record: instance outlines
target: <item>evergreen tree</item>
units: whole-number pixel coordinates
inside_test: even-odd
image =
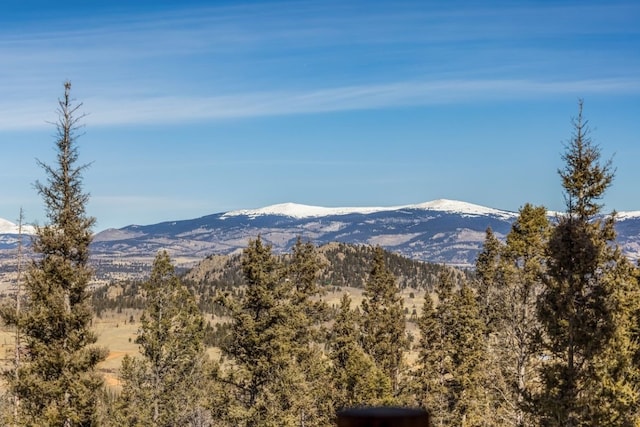
[[[504,331],[504,318],[509,315],[504,298],[508,292],[504,275],[504,254],[505,246],[489,226],[486,230],[483,247],[476,261],[476,279],[473,283],[484,330],[484,341],[486,361],[485,384],[486,395],[484,400],[485,408],[485,425],[501,425],[516,408],[510,393],[511,389],[508,376],[505,376],[503,354],[509,350],[500,339]]]
[[[542,342],[545,362],[542,368],[542,389],[536,405],[540,410],[541,424],[549,426],[617,425],[626,426],[638,421],[638,390],[634,383],[637,373],[633,368],[632,359],[637,343],[630,340],[631,322],[633,307],[637,307],[628,263],[620,254],[615,242],[614,214],[603,220],[599,218],[602,207],[599,201],[612,182],[614,176],[610,162],[600,163],[601,150],[590,140],[588,123],[583,118],[581,101],[578,116],[573,122],[574,132],[563,156],[566,165],[559,172],[565,192],[566,214],[559,217],[548,244],[547,271],[544,290],[539,301],[538,314],[544,333]]]
[[[476,261],[477,292],[479,304],[482,316],[487,327],[487,333],[494,332],[498,327],[499,319],[504,316],[504,308],[501,302],[504,282],[503,284],[502,270],[500,266],[502,253],[504,245],[497,237],[490,226],[486,231],[483,247]]]
[[[487,360],[486,381],[486,425],[502,425],[508,419],[517,406],[513,400],[509,375],[506,374],[504,366],[507,362],[502,357],[512,349],[506,346],[502,339],[505,318],[509,315],[507,306],[504,299],[508,293],[504,271],[505,262],[504,257],[505,245],[498,238],[490,227],[486,231],[483,247],[476,261],[476,279],[474,283],[477,295],[477,300],[485,332],[484,343]]]
[[[90,328],[92,313],[89,303],[88,284],[93,272],[88,264],[90,243],[95,219],[85,214],[89,195],[82,190],[82,175],[87,165],[78,166],[77,135],[83,115],[79,114],[80,104],[75,104],[70,95],[71,83],[65,82],[64,97],[59,101],[56,145],[58,162],[53,166],[37,161],[47,174],[47,183],[36,182],[35,187],[44,200],[48,224],[37,228],[32,248],[36,257],[26,272],[25,287],[27,303],[16,316],[12,310],[3,310],[3,319],[21,330],[23,352],[19,367],[8,370],[4,375],[11,393],[18,398],[19,404],[13,424],[20,425],[86,426],[94,423],[97,403],[103,380],[96,370],[96,365],[106,357],[106,351],[92,346],[97,340]]]
[[[140,346],[141,359],[134,359],[128,356],[123,361],[120,374],[123,384],[118,406],[124,425],[153,425],[157,426],[194,425],[196,420],[206,419],[203,391],[206,387],[207,362],[204,345],[204,321],[194,298],[176,275],[167,251],[161,251],[156,256],[150,278],[143,286],[146,296],[146,303],[136,341]]]
[[[296,350],[300,352],[298,356],[301,360],[309,356],[309,352],[314,343],[320,341],[323,334],[319,325],[328,318],[328,308],[325,302],[320,298],[323,292],[317,281],[322,266],[314,245],[309,242],[304,243],[298,238],[293,248],[285,280],[290,284],[289,295],[291,305],[297,309],[292,313],[292,325],[295,329],[294,343]]]
[[[527,396],[539,386],[539,380],[537,374],[539,359],[535,342],[540,328],[536,314],[536,302],[542,291],[542,279],[545,269],[545,250],[551,226],[548,220],[546,210],[543,206],[535,207],[529,204],[525,204],[507,236],[502,258],[503,262],[504,291],[501,298],[504,310],[496,338],[497,345],[491,351],[497,355],[507,388],[500,393],[503,399],[501,407],[505,413],[505,417],[512,426],[529,426],[538,425],[538,421],[529,417],[524,409],[527,403]]]
[[[465,282],[459,289],[454,289],[454,274],[450,271],[443,271],[436,287],[438,303],[435,309],[430,295],[426,294],[422,314],[418,323],[421,333],[418,361],[414,375],[414,387],[419,405],[427,408],[431,412],[433,426],[443,426],[455,425],[466,426],[489,425],[484,420],[492,414],[486,410],[488,398],[485,389],[487,385],[485,375],[486,368],[485,329],[475,294]]]
[[[467,284],[463,284],[461,288],[454,294],[452,319],[453,325],[451,338],[453,375],[451,383],[451,389],[455,398],[452,414],[454,418],[454,425],[467,426],[474,426],[491,425],[485,421],[491,418],[491,412],[487,412],[488,404],[486,373],[487,368],[484,324],[482,320],[476,298],[472,290]]]
[[[334,321],[329,342],[329,355],[332,362],[331,375],[333,382],[333,392],[334,405],[337,410],[350,407],[381,405],[391,401],[391,384],[389,379],[375,364],[369,355],[365,353],[359,343],[358,316],[350,307],[351,303],[349,295],[345,293],[342,297],[339,311]]]
[[[271,247],[264,245],[259,237],[249,243],[243,254],[242,265],[247,288],[243,296],[237,300],[222,296],[219,300],[230,312],[232,320],[232,334],[234,339],[222,348],[224,355],[230,358],[231,365],[223,380],[232,386],[233,399],[229,414],[230,422],[236,425],[247,426],[296,426],[306,406],[299,398],[304,389],[305,380],[304,374],[296,362],[299,354],[294,348],[293,342],[298,331],[298,323],[294,319],[296,308],[291,303],[291,282],[286,280],[286,270],[271,252]]]
[[[399,376],[403,363],[404,353],[408,348],[408,341],[404,331],[406,327],[402,300],[394,277],[385,265],[383,248],[377,247],[374,252],[373,266],[363,294],[364,298],[362,305],[363,316],[362,321],[362,341],[364,350],[370,355],[380,369],[387,375],[391,382],[394,395],[399,391]]]
[[[538,424],[524,410],[528,393],[537,387],[537,377],[535,367],[539,358],[533,340],[539,331],[535,308],[537,298],[541,292],[541,280],[545,265],[544,254],[550,227],[545,208],[525,204],[506,238],[506,244],[501,244],[489,229],[483,250],[478,258],[479,300],[487,328],[486,344],[488,361],[487,376],[487,389],[490,401],[488,411],[496,424],[519,426]]]
[[[323,291],[318,285],[318,276],[322,266],[314,245],[309,242],[303,243],[299,237],[293,248],[285,281],[291,285],[290,294],[290,304],[293,309],[291,316],[290,324],[294,331],[291,350],[295,356],[295,361],[305,380],[298,385],[300,388],[298,397],[299,417],[300,423],[308,427],[317,426],[331,425],[333,418],[334,409],[332,405],[331,384],[329,377],[329,367],[321,349],[323,333],[320,323],[327,320],[328,308],[325,302],[320,298]]]
[[[450,288],[446,295],[440,294],[438,309],[434,307],[433,300],[427,291],[425,295],[424,302],[418,325],[421,335],[419,343],[417,366],[414,376],[414,392],[418,405],[430,411],[433,427],[441,427],[450,425],[452,419],[451,414],[454,398],[450,390],[449,384],[453,375],[452,355],[454,350],[449,339],[452,329],[451,319],[449,315],[451,290]]]

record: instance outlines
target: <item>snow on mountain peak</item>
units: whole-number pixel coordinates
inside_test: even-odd
[[[627,211],[625,212],[617,212],[616,215],[616,220],[624,221],[625,220],[639,218],[640,216],[640,211]]]
[[[444,199],[439,199],[437,200],[411,206],[417,209],[423,209],[441,211],[464,214],[471,215],[494,215],[506,218],[512,218],[517,216],[517,214],[512,212],[482,206],[470,203],[459,201]]]
[[[418,204],[386,207],[341,207],[331,208],[305,205],[293,203],[285,203],[268,206],[263,208],[232,211],[223,214],[221,218],[225,218],[237,216],[247,216],[253,218],[264,215],[278,215],[291,217],[299,219],[335,215],[362,214],[369,214],[378,212],[393,211],[405,209],[418,209],[440,211],[452,213],[459,213],[463,215],[496,215],[505,218],[513,218],[517,215],[511,212],[495,209],[458,201],[443,199]]]
[[[19,229],[18,225],[11,222],[7,220],[0,218],[0,234],[19,234]],[[22,228],[22,232],[25,234],[33,234],[35,230],[33,226],[23,225]]]
[[[287,216],[300,219],[302,218],[319,217],[334,215],[345,215],[355,213],[367,214],[387,210],[393,210],[396,208],[374,208],[370,207],[354,208],[331,208],[291,203],[283,203],[256,209],[249,209],[233,211],[225,213],[222,218],[237,216],[244,216],[255,217],[263,215],[276,215]]]

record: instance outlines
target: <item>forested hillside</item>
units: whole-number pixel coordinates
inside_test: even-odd
[[[195,267],[184,274],[181,278],[186,287],[192,292],[204,313],[209,314],[219,313],[219,308],[213,303],[217,293],[226,291],[238,293],[243,293],[246,283],[242,270],[242,255],[213,255],[203,260]],[[362,289],[365,285],[369,275],[375,247],[334,243],[317,248],[320,266],[317,278],[321,290],[335,292],[352,288]],[[399,289],[411,289],[420,294],[424,291],[432,292],[443,272],[451,272],[457,285],[474,278],[473,271],[408,259],[400,255],[387,251],[382,252],[386,264],[395,278]],[[93,291],[92,302],[97,314],[107,310],[143,309],[145,304],[145,296],[141,280],[122,280]],[[273,255],[282,262],[287,262],[291,254]]]
[[[345,287],[362,288],[366,282],[371,262],[374,255],[374,248],[366,245],[353,245],[341,243],[334,243],[321,246],[317,250],[321,261],[318,280],[324,288],[341,288]],[[214,255],[205,259],[187,273],[184,277],[185,282],[194,287],[196,294],[206,294],[209,289],[228,289],[246,284],[242,275],[240,255],[223,256]],[[427,289],[432,291],[440,273],[444,270],[451,270],[447,266],[409,259],[398,254],[388,251],[384,251],[384,259],[390,270],[395,275],[399,288]],[[456,277],[472,277],[473,273],[469,271],[456,269]],[[285,254],[278,257],[285,261],[290,255]]]

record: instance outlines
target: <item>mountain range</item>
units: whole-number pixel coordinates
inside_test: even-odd
[[[251,210],[242,210],[215,214],[192,220],[166,222],[145,226],[134,225],[115,230],[106,230],[95,235],[93,251],[98,254],[135,254],[167,248],[178,257],[204,257],[213,253],[228,254],[246,247],[248,239],[260,235],[263,240],[271,244],[276,252],[288,251],[298,237],[319,245],[331,242],[339,242],[355,244],[378,245],[413,259],[464,266],[472,265],[484,238],[484,232],[489,225],[500,237],[508,231],[517,214],[465,203],[447,200],[438,200],[421,204],[392,207],[338,208],[328,208],[287,203]]]
[[[92,254],[99,271],[110,272],[105,278],[119,272],[125,275],[147,270],[150,261],[160,249],[168,250],[178,265],[191,265],[212,254],[230,254],[245,248],[249,239],[259,236],[272,245],[275,252],[288,251],[298,237],[319,245],[331,242],[381,246],[408,258],[463,267],[472,267],[484,241],[486,228],[491,227],[498,238],[504,238],[518,214],[512,212],[451,200],[437,200],[420,204],[390,207],[328,208],[288,203],[250,210],[241,210],[214,214],[190,220],[170,221],[149,225],[132,225],[118,229],[108,229],[95,234],[92,246]],[[634,260],[640,256],[640,212],[622,212],[617,214],[618,241],[624,253]],[[0,222],[0,252],[6,253],[16,246],[16,236],[8,221]]]

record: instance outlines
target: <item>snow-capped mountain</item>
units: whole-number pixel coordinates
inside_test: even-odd
[[[331,242],[378,245],[413,259],[469,267],[473,266],[484,241],[486,228],[490,227],[500,239],[508,233],[517,213],[451,200],[437,200],[420,204],[386,207],[330,208],[287,203],[260,208],[218,213],[190,220],[172,221],[149,225],[133,225],[118,229],[109,229],[96,234],[92,246],[92,254],[99,271],[108,271],[146,272],[151,260],[160,249],[167,249],[178,264],[194,263],[211,254],[228,254],[245,248],[249,239],[261,236],[263,240],[271,244],[275,252],[288,251],[298,237],[319,245]],[[634,261],[640,257],[640,212],[620,212],[617,217],[618,242],[625,253]],[[17,240],[15,224],[1,220],[0,227],[0,259],[12,256]],[[25,228],[24,233],[33,232]]]
[[[491,227],[499,237],[506,234],[517,214],[510,212],[452,200],[437,200],[421,204],[386,207],[368,207],[330,208],[287,203],[256,209],[241,210],[215,214],[192,220],[166,222],[147,226],[134,225],[115,230],[106,230],[94,236],[93,253],[102,257],[123,257],[129,255],[141,256],[145,253],[152,254],[163,248],[168,249],[177,257],[203,257],[215,253],[230,253],[246,247],[248,240],[259,235],[277,251],[287,251],[298,237],[320,244],[336,241],[357,244],[378,245],[414,259],[464,266],[472,266],[484,240],[486,227]]]
[[[4,219],[0,218],[0,251],[5,250],[10,250],[16,247],[18,244],[20,236],[20,232],[22,232],[23,237],[26,237],[34,233],[34,227],[29,225],[23,225],[21,231],[19,226],[19,225]],[[23,241],[24,244],[28,244],[28,238],[24,238]],[[2,258],[2,254],[0,254],[0,258]]]
[[[336,216],[354,214],[367,214],[403,210],[435,210],[444,212],[457,213],[470,216],[477,215],[501,215],[507,218],[513,218],[513,213],[464,202],[442,199],[420,204],[386,207],[358,207],[330,208],[313,206],[291,203],[286,203],[274,205],[258,209],[254,209],[233,211],[223,214],[223,217],[243,216],[252,217],[267,215],[279,215],[302,219],[327,216]]]
[[[20,233],[20,229],[19,225],[4,219],[0,218],[0,235],[7,234],[13,234],[17,235]],[[34,227],[29,225],[23,225],[21,230],[23,234],[34,234]]]

